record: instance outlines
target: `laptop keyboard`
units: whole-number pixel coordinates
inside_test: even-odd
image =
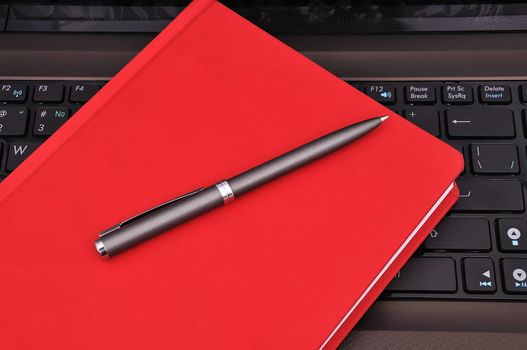
[[[527,230],[523,184],[527,173],[526,140],[527,82],[510,81],[506,82],[422,82],[350,83],[365,93],[428,132],[448,143],[464,154],[465,170],[457,180],[460,191],[460,198],[451,211],[429,235],[423,244],[385,290],[382,298],[485,299],[527,299]]]
[[[51,135],[61,126],[87,101],[101,88],[104,82],[46,81],[0,81],[0,181],[4,178],[19,165]]]
[[[527,137],[527,82],[509,81],[505,82],[349,82],[354,86],[430,133],[455,147],[464,155],[466,168],[457,181],[462,196],[451,211],[429,235],[424,243],[386,289],[382,298],[445,299],[527,299],[527,226],[523,182],[527,177]],[[104,85],[105,81],[0,81],[0,181],[19,165]]]

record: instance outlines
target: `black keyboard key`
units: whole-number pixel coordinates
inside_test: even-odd
[[[64,94],[64,85],[60,84],[37,84],[34,89],[33,100],[36,102],[48,102],[57,103],[62,102]]]
[[[480,100],[482,103],[491,104],[510,104],[512,99],[511,98],[511,91],[510,87],[505,85],[499,84],[484,84],[479,86]]]
[[[464,161],[464,166],[462,172],[462,174],[464,174],[466,170],[466,163],[463,147],[463,146],[458,144],[456,145],[451,145],[455,148],[463,155]]]
[[[469,104],[473,103],[473,90],[471,86],[467,84],[455,84],[447,84],[443,85],[442,90],[442,98],[444,103],[451,104]]]
[[[526,137],[527,135],[527,110],[524,110],[522,114],[523,114],[523,119],[522,117],[524,124],[524,130]]]
[[[527,84],[525,84],[520,86],[520,95],[522,102],[527,103]]]
[[[37,136],[49,136],[51,135],[66,122],[69,117],[69,111],[67,108],[55,107],[44,107],[36,110],[35,117],[35,121],[33,133]]]
[[[32,153],[37,149],[40,143],[34,142],[16,142],[9,145],[8,153],[7,166],[7,171],[13,171],[17,167]]]
[[[517,218],[519,219],[498,219],[498,227],[499,243],[501,251],[510,252],[523,252],[527,251],[527,226],[525,220]]]
[[[524,210],[524,202],[521,182],[516,180],[457,180],[460,192],[460,197],[454,206],[452,211],[463,212],[520,212]]]
[[[493,261],[489,258],[463,258],[463,265],[465,288],[468,293],[492,293],[496,292],[496,280]]]
[[[410,259],[387,287],[386,290],[393,292],[429,292],[446,293],[455,292],[457,289],[455,262],[452,258],[444,257],[439,258],[433,257],[428,258],[421,257]]]
[[[390,85],[378,84],[368,85],[366,88],[366,94],[378,102],[385,104],[394,104],[396,101],[396,90],[394,86]]]
[[[26,100],[27,94],[27,85],[19,83],[0,83],[0,101],[5,102],[22,102]]]
[[[28,113],[27,109],[23,107],[11,106],[0,106],[0,136],[22,136],[25,134],[27,125],[28,117]]]
[[[519,170],[518,156],[516,146],[512,144],[471,144],[471,150],[472,168],[474,173],[479,174],[517,174]]]
[[[481,218],[444,218],[434,230],[430,234],[424,242],[425,249],[430,250],[465,251],[489,251],[491,247],[490,229],[487,219]]]
[[[506,292],[511,293],[527,293],[527,259],[503,259],[502,262],[504,285]]]
[[[439,116],[437,111],[428,109],[413,109],[409,110],[406,110],[404,114],[407,119],[421,128],[433,135],[439,137],[440,135],[440,131]]]
[[[76,84],[71,87],[70,94],[70,101],[73,102],[82,103],[87,101],[97,93],[101,86],[94,84]]]
[[[513,111],[505,109],[483,108],[479,109],[471,108],[469,109],[452,109],[446,111],[447,127],[449,136],[457,138],[513,138],[515,135],[513,116]]]
[[[411,104],[435,104],[436,100],[435,88],[433,86],[425,84],[412,84],[405,87],[405,95],[406,103]]]

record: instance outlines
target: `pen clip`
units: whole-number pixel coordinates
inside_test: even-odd
[[[100,238],[106,235],[119,229],[125,225],[130,223],[147,214],[157,210],[168,205],[193,195],[200,192],[206,188],[203,187],[198,189],[180,196],[174,199],[172,199],[166,202],[156,206],[143,212],[128,219],[114,226],[103,231],[99,235]]]

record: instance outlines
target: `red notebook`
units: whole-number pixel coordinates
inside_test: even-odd
[[[196,0],[73,117],[0,185],[0,298],[2,302],[0,322],[0,349],[52,348],[57,349],[327,349],[336,347],[459,196],[453,181],[463,167],[460,153],[377,103],[213,0]],[[351,145],[256,190],[230,204],[187,223],[108,261],[98,257],[93,244],[99,232],[144,210],[189,191],[232,176],[320,136],[354,122],[386,114],[391,116],[381,127]]]

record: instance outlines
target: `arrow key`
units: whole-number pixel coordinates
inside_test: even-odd
[[[463,258],[464,276],[464,280],[465,290],[469,293],[496,293],[496,282],[493,261],[489,258]]]
[[[518,252],[527,251],[527,225],[524,219],[520,218],[507,218],[505,219],[498,219],[498,223],[499,241],[500,249],[505,252]]]
[[[506,293],[522,293],[527,294],[527,259],[503,259],[502,262],[504,281],[504,285]]]

